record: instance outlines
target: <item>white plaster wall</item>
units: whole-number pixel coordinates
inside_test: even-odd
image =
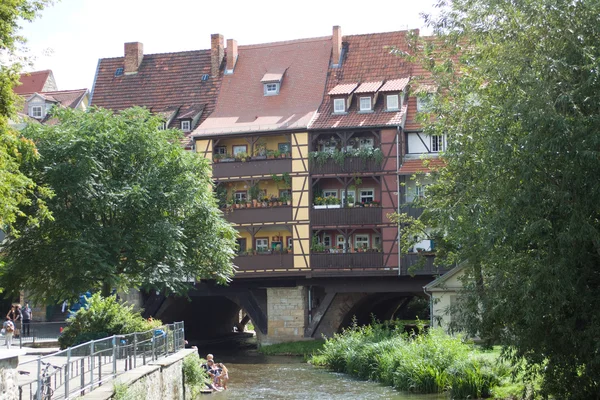
[[[431,141],[431,137],[421,132],[422,133],[408,133],[407,138],[407,154],[416,154],[427,153],[432,151]],[[446,138],[444,136],[444,143]]]

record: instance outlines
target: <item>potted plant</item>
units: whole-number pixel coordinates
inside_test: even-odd
[[[371,207],[378,207],[380,206],[380,202],[378,201],[373,201],[369,204],[371,204]]]
[[[234,208],[239,209],[240,207],[240,201],[237,199],[235,199],[233,204],[234,206]]]
[[[261,199],[262,203],[262,207],[268,207],[269,202],[269,198],[266,196]]]
[[[278,150],[274,150],[276,151],[273,151],[273,154],[274,158],[280,158],[281,154],[282,153]]]
[[[351,195],[349,195],[347,199],[347,203],[348,207],[354,207],[354,205],[355,201],[353,196]]]
[[[272,150],[268,150],[267,153],[267,158],[270,159],[274,159],[275,157],[274,151]]]
[[[219,163],[220,161],[223,157],[223,155],[218,153],[213,155],[213,162],[215,163]]]
[[[255,146],[253,158],[258,160],[261,159],[266,159],[267,157],[266,142],[264,139],[259,139],[261,140],[258,140]]]
[[[325,200],[324,198],[320,196],[316,196],[313,201],[314,207],[314,209],[322,209],[327,208],[327,205],[325,204]]]
[[[248,160],[249,156],[247,152],[240,152],[236,155],[235,159],[242,162],[246,162]]]
[[[220,162],[231,162],[235,161],[235,159],[231,154],[227,153],[227,154],[221,156]]]

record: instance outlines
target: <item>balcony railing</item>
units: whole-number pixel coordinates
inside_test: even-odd
[[[293,269],[293,254],[289,253],[286,254],[282,253],[277,254],[268,254],[246,255],[239,255],[234,260],[234,264],[242,271],[257,271],[277,269]]]
[[[400,205],[400,212],[402,213],[406,213],[408,216],[416,219],[420,217],[423,212],[423,208],[421,207],[416,207],[409,203],[405,203]]]
[[[291,158],[278,159],[251,160],[244,162],[239,161],[227,162],[222,161],[213,163],[212,167],[214,178],[222,178],[236,176],[247,176],[264,175],[279,174],[292,171],[292,162]]]
[[[345,157],[341,163],[339,163],[334,159],[328,159],[323,162],[316,160],[310,160],[310,172],[313,174],[331,174],[342,173],[365,172],[378,172],[382,170],[382,164],[375,159],[367,159],[359,157]]]
[[[435,255],[432,253],[422,254],[412,253],[410,254],[406,254],[401,257],[401,269],[403,275],[433,275],[442,274],[448,271],[450,268],[441,267],[437,268],[434,264]],[[423,261],[420,260],[424,260],[422,265],[416,265]]]
[[[336,269],[359,268],[373,268],[384,267],[383,262],[383,253],[379,252],[366,252],[362,253],[333,253],[311,254],[311,269]]]
[[[225,219],[230,222],[238,224],[253,223],[259,223],[263,222],[267,223],[292,221],[292,206],[279,206],[277,207],[245,208],[246,209],[233,209],[225,211],[224,212]]]
[[[382,221],[382,211],[381,207],[353,207],[349,208],[325,209],[311,209],[311,221],[313,226],[355,225],[361,225],[380,224]]]

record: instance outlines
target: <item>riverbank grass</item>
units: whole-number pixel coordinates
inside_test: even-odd
[[[282,343],[270,345],[264,345],[259,348],[259,352],[266,355],[275,355],[302,356],[307,358],[323,348],[325,341],[323,340],[312,340],[308,341],[299,341]]]
[[[377,381],[403,391],[418,393],[438,393],[449,392],[452,398],[481,398],[492,397],[494,389],[503,383],[510,372],[505,364],[497,362],[497,357],[478,351],[474,345],[464,343],[460,338],[452,337],[437,329],[432,329],[421,335],[410,335],[403,332],[403,326],[391,324],[374,324],[367,326],[350,328],[326,341],[322,349],[309,360],[313,365],[322,366],[367,380]]]

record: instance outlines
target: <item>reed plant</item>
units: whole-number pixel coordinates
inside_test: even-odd
[[[418,393],[438,393],[449,392],[453,399],[490,397],[493,389],[508,372],[505,368],[497,367],[495,361],[478,356],[478,351],[470,344],[464,342],[458,337],[449,336],[436,328],[419,335],[405,333],[402,324],[374,323],[367,326],[353,326],[327,340],[322,349],[311,358],[311,363],[355,376],[361,379],[377,381],[403,391]]]

